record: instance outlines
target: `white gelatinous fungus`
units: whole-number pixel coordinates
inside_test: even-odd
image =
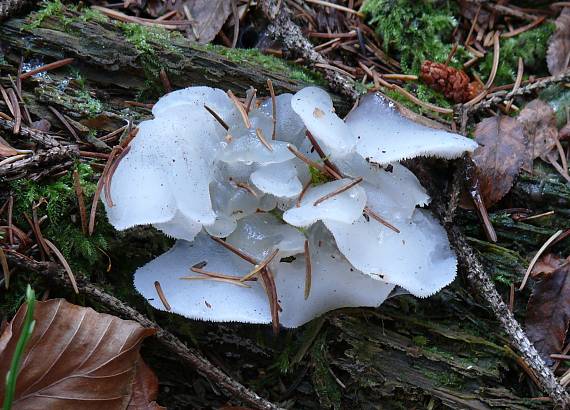
[[[419,156],[454,158],[475,149],[478,144],[462,136],[421,126],[401,116],[391,102],[376,93],[363,97],[359,105],[344,121],[335,114],[330,96],[322,89],[310,86],[293,95],[285,94],[250,104],[248,112],[223,91],[206,87],[193,87],[164,95],[153,108],[154,119],[139,124],[140,131],[114,173],[110,189],[112,202],[103,197],[110,222],[118,229],[151,224],[178,240],[172,249],[135,272],[135,287],[157,309],[165,308],[156,294],[155,281],[159,282],[172,311],[194,319],[266,324],[275,319],[276,306],[280,306],[279,322],[286,327],[297,327],[328,311],[342,307],[379,306],[397,285],[419,297],[429,296],[451,282],[456,274],[456,257],[439,222],[424,207],[430,198],[413,173],[396,161]]]

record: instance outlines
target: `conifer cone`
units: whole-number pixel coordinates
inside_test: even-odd
[[[470,80],[466,73],[461,70],[439,63],[426,60],[421,66],[420,77],[426,84],[435,90],[443,93],[445,97],[457,103],[462,103],[468,101],[472,92],[469,86]]]

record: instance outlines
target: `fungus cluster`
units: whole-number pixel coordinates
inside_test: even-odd
[[[329,94],[316,87],[305,88],[293,95],[283,94],[258,102],[253,94],[242,103],[231,92],[205,87],[193,87],[166,94],[153,106],[154,119],[142,122],[129,150],[115,170],[105,203],[109,221],[118,229],[150,224],[178,240],[172,249],[136,271],[134,286],[155,308],[165,309],[156,291],[162,292],[172,311],[193,319],[275,324],[295,328],[328,311],[341,307],[380,306],[397,284],[418,297],[427,297],[453,281],[456,273],[456,259],[443,228],[430,213],[422,208],[430,199],[416,177],[397,161],[418,156],[453,158],[476,148],[476,142],[457,135],[421,126],[401,116],[391,102],[376,94],[366,95],[344,121],[336,115]]]

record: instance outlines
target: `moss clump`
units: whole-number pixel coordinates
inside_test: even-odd
[[[362,7],[362,11],[368,14],[370,23],[382,40],[384,50],[390,55],[398,55],[403,72],[417,74],[423,61],[428,60],[442,62],[446,60],[452,48],[451,41],[452,30],[458,25],[454,16],[457,6],[454,2],[426,0],[419,2],[411,0],[367,0]],[[451,62],[452,65],[459,64],[460,58],[464,52],[460,46]]]
[[[500,56],[498,68],[494,83],[496,85],[502,85],[514,82],[516,78],[519,58],[522,58],[527,74],[530,70],[533,74],[541,76],[547,75],[546,56],[548,44],[548,40],[554,31],[555,27],[554,23],[545,23],[538,27],[511,38],[500,40]],[[488,78],[492,68],[493,62],[493,53],[488,53],[484,60],[480,63],[477,70],[482,78]]]
[[[324,84],[324,79],[320,74],[306,69],[297,67],[287,63],[283,60],[262,53],[257,49],[233,49],[218,45],[206,44],[208,45],[195,45],[195,47],[203,49],[205,51],[212,51],[227,58],[231,61],[237,64],[245,64],[253,66],[262,67],[269,71],[277,73],[284,73],[288,78],[309,84]]]
[[[62,14],[66,10],[61,0],[54,0],[52,1],[42,1],[41,7],[39,11],[33,14],[31,21],[23,26],[23,29],[28,30],[34,29],[40,26],[43,21],[48,17],[57,16],[61,17],[64,27],[70,23],[72,20]]]
[[[89,7],[84,7],[81,11],[79,17],[80,21],[87,22],[91,21],[99,23],[104,23],[109,21],[108,17],[103,14],[99,11],[93,9]]]
[[[312,166],[309,166],[309,170],[311,178],[311,184],[315,186],[318,185],[324,184],[324,183],[332,181],[332,178],[327,174]]]
[[[82,90],[77,93],[76,97],[80,100],[77,105],[77,109],[82,112],[86,113],[90,118],[95,117],[103,111],[103,107],[102,102],[92,96],[87,90]]]
[[[108,248],[106,235],[110,235],[111,230],[110,226],[100,226],[97,232],[91,236],[84,235],[81,229],[76,195],[73,184],[72,171],[50,183],[44,183],[23,179],[18,180],[11,183],[11,189],[14,193],[15,201],[14,213],[17,225],[25,228],[28,224],[23,214],[31,215],[33,205],[43,204],[37,207],[38,216],[46,215],[47,219],[41,226],[43,236],[53,242],[60,250],[75,271],[79,271],[85,274],[92,271],[96,271],[95,267],[103,267],[106,259],[102,252]],[[79,174],[86,202],[93,196],[96,189],[93,172],[90,166],[83,164],[78,164],[76,168]]]

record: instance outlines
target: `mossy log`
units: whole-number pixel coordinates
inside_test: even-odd
[[[511,350],[496,321],[459,276],[453,285],[431,298],[417,299],[406,295],[394,297],[378,309],[352,309],[337,311],[298,330],[285,330],[274,338],[269,327],[203,323],[152,310],[132,288],[132,274],[134,269],[165,250],[170,243],[154,231],[138,228],[128,232],[111,234],[109,252],[113,270],[108,273],[91,272],[91,279],[151,317],[199,349],[229,374],[271,400],[291,408],[379,408],[534,409],[551,407],[520,364],[517,353]],[[134,100],[146,91],[160,93],[159,70],[165,70],[174,88],[203,84],[232,90],[242,95],[251,85],[261,91],[270,77],[278,92],[295,91],[312,77],[301,70],[270,60],[247,61],[253,53],[238,54],[193,44],[181,37],[153,31],[133,33],[133,29],[98,17],[94,20],[79,12],[61,11],[55,15],[7,20],[0,28],[4,57],[2,72],[13,73],[21,55],[28,59],[39,57],[51,60],[72,57],[76,59],[73,72],[62,70],[25,82],[22,94],[32,115],[54,119],[46,105],[55,106],[71,118],[91,129],[110,131],[127,118],[138,120],[148,115],[148,109],[124,105],[124,100]],[[568,226],[569,187],[556,177],[542,171],[534,175],[521,177],[507,200],[519,207],[529,207],[536,211],[556,209],[556,217],[530,223],[516,222],[503,212],[492,215],[499,237],[499,244],[486,242],[474,215],[463,211],[459,215],[462,226],[484,258],[503,295],[507,295],[509,283],[521,277],[529,255],[559,226]],[[160,403],[172,408],[205,408],[218,407],[228,402],[212,385],[149,341],[142,354],[156,371],[161,382]],[[52,289],[51,296],[64,296],[77,303],[94,303],[74,296],[61,289]],[[525,294],[517,298],[518,313],[524,313]],[[337,98],[341,111],[346,111],[349,104]],[[9,86],[9,78],[1,77],[0,82]],[[7,131],[2,135],[10,140],[14,137]],[[157,95],[143,95],[148,102]],[[100,255],[105,265],[108,257]]]

